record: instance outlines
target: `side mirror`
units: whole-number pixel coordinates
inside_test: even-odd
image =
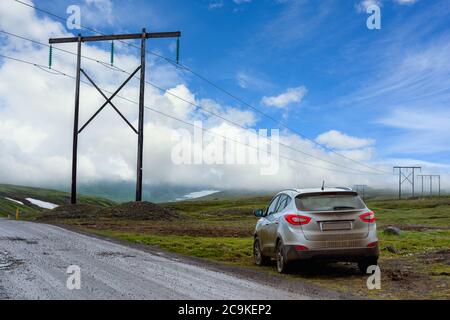
[[[254,211],[254,215],[257,217],[262,218],[260,217],[265,217],[265,210],[263,209],[257,209],[255,210]]]

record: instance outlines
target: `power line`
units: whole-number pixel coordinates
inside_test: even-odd
[[[364,184],[360,185],[356,185],[354,186],[354,190],[360,195],[361,195],[363,200],[365,200],[366,196],[366,190],[368,186]]]
[[[385,174],[392,175],[388,172],[375,167],[370,166],[361,162],[344,155],[322,144],[292,128],[282,121],[281,121],[253,106],[229,91],[221,87],[192,69],[186,65],[180,64],[173,60],[164,56],[151,51],[146,50],[146,52],[162,59],[168,62],[178,68],[181,68],[191,73],[200,79],[239,102],[245,105],[260,114],[290,131],[311,142],[315,145],[324,149],[325,150],[354,163],[372,170]],[[62,21],[66,21],[66,18],[57,15],[46,10],[42,9],[30,4],[25,3],[19,0],[13,0],[16,2],[52,16]],[[80,24],[79,27],[100,35],[104,35],[102,32]],[[140,48],[121,40],[119,41],[131,47]]]
[[[208,129],[203,128],[196,125],[195,124],[165,113],[154,108],[149,107],[145,105],[145,108],[161,115],[172,119],[190,126],[200,129],[213,135],[219,136],[225,140],[234,142],[257,150],[262,151],[268,154],[273,155],[273,153],[267,150],[261,149],[252,145],[244,143],[242,141],[231,139],[228,137],[217,133]],[[294,159],[280,155],[278,155],[280,158],[300,164],[329,171],[337,172],[341,173],[357,175],[364,175],[353,172],[341,170],[320,166],[313,164]],[[47,71],[43,65],[21,59],[15,58],[0,54],[0,57],[32,66],[36,67],[42,70]],[[73,79],[76,79],[76,77],[65,73],[58,70],[51,69],[57,73],[52,73],[55,75],[57,74],[63,76]],[[128,102],[138,105],[139,103],[123,96],[117,95],[116,97]],[[91,83],[81,80],[82,83],[91,87],[94,87]],[[112,94],[113,92],[100,88],[107,93]]]
[[[240,128],[247,130],[248,128],[238,123],[199,105],[177,95],[172,92],[157,85],[149,81],[145,81],[145,83],[161,91],[195,107],[202,110],[207,113]],[[336,163],[319,157],[306,152],[297,148],[291,146],[282,142],[277,142],[281,145],[289,149],[302,154],[309,157],[329,164],[347,169],[353,171],[364,174],[373,175],[379,175],[382,173],[376,173],[368,172],[348,167],[342,164]],[[106,62],[82,55],[82,58],[98,63],[103,66],[114,71],[118,71],[130,75],[131,73],[123,69],[116,67],[112,67]],[[2,30],[0,32],[23,40],[29,41],[35,44],[38,44],[43,46],[50,47],[50,45],[31,39],[18,35]],[[62,52],[76,56],[77,54],[73,52],[59,48],[53,46],[53,49],[58,50]],[[136,79],[141,79],[137,76],[135,76]],[[272,141],[271,137],[267,138]]]
[[[12,0],[18,3],[26,6],[33,9],[51,16],[61,21],[66,22],[68,18],[60,16],[49,11],[38,7],[34,5],[26,3],[22,1],[18,0]],[[175,66],[177,65],[177,62],[171,59],[152,51],[146,50],[147,54],[148,53],[164,60]],[[93,33],[104,36],[105,34],[102,32],[87,26],[80,24],[76,24],[79,28],[87,30]],[[121,43],[126,45],[140,50],[140,47],[134,45],[122,40],[117,40]]]
[[[52,49],[76,56],[78,54],[76,53],[71,51],[56,47],[53,47],[48,44],[32,39],[19,35],[4,30],[0,30],[0,33],[3,33],[7,35],[11,36],[39,45],[44,46],[49,48],[52,47]],[[104,66],[105,67],[115,71],[126,72],[125,70],[109,65],[111,64],[97,59],[96,59],[83,55],[81,55],[82,58],[90,61],[98,63]]]

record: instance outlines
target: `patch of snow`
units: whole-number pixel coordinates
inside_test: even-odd
[[[41,201],[42,200],[38,200],[31,198],[26,198],[26,200],[35,205],[41,208],[48,209],[53,209],[57,207],[58,207],[58,205],[47,202]]]
[[[6,197],[4,198],[7,200],[13,202],[17,204],[24,205],[24,203],[20,201]]]
[[[199,198],[214,194],[219,192],[221,191],[213,190],[205,190],[203,191],[193,192],[186,195],[181,198],[177,198],[177,201],[193,199]]]

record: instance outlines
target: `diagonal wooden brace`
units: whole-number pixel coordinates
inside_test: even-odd
[[[99,92],[105,99],[106,101],[96,112],[81,128],[78,132],[79,135],[90,123],[108,104],[112,106],[113,108],[120,116],[130,127],[137,135],[139,133],[138,132],[132,125],[119,110],[115,106],[112,102],[112,100],[125,86],[135,75],[141,68],[141,66],[139,66],[126,80],[111,96],[109,99],[102,91],[86,73],[82,68],[81,71],[89,81]]]

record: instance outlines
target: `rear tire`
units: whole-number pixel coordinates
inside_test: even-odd
[[[269,264],[271,259],[263,255],[260,246],[260,242],[258,237],[255,237],[254,242],[253,251],[254,257],[254,261],[256,265],[260,266],[264,266]]]
[[[277,245],[276,252],[277,269],[279,273],[286,274],[290,272],[290,267],[286,258],[286,256],[283,249],[284,246],[282,241],[280,240]]]
[[[378,258],[374,257],[372,258],[367,258],[358,262],[358,267],[360,271],[362,274],[366,274],[369,267],[370,266],[374,265],[378,265]]]

